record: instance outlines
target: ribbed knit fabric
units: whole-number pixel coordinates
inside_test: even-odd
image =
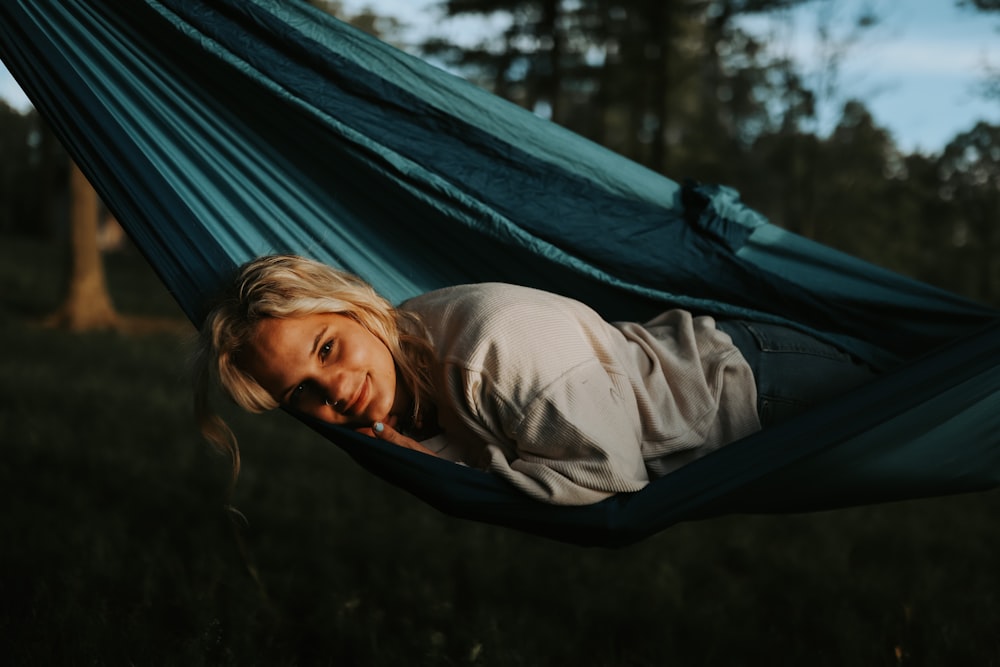
[[[756,408],[756,389],[750,368],[728,336],[715,328],[714,320],[679,310],[667,311],[647,324],[605,322],[594,310],[577,301],[534,289],[496,283],[455,286],[427,293],[403,303],[402,308],[419,315],[428,329],[439,362],[433,374],[440,435],[423,443],[442,457],[492,471],[531,496],[555,504],[578,505],[596,502],[616,493],[640,490],[653,477],[661,476],[717,448],[760,429]]]

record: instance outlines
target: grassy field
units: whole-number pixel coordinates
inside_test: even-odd
[[[583,549],[444,516],[361,470],[339,450],[283,415],[232,418],[244,448],[244,471],[234,500],[249,522],[236,525],[224,509],[228,462],[207,451],[191,425],[184,335],[65,334],[33,324],[57,305],[64,273],[62,253],[37,242],[0,238],[0,478],[5,503],[0,518],[0,663],[8,665],[825,665],[1000,665],[1000,496],[998,492],[786,517],[732,517],[678,526],[623,550]],[[109,275],[116,304],[124,314],[181,317],[167,295],[138,256],[110,257]]]

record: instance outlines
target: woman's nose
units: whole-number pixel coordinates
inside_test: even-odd
[[[317,385],[320,389],[324,402],[331,406],[340,403],[344,400],[343,391],[344,386],[342,374],[332,370],[318,377]]]

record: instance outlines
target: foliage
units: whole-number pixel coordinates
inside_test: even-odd
[[[851,27],[834,29],[831,3],[821,3],[828,64],[822,78],[810,77],[794,62],[780,56],[757,34],[744,29],[741,18],[791,9],[805,0],[449,0],[441,3],[445,17],[488,16],[496,32],[469,46],[433,37],[422,46],[424,52],[456,68],[484,86],[675,179],[689,178],[735,186],[746,201],[779,225],[874,262],[986,302],[1000,303],[996,241],[998,210],[990,182],[980,176],[991,164],[957,157],[973,141],[982,157],[997,143],[996,127],[985,125],[970,129],[939,155],[903,154],[885,129],[878,126],[860,101],[848,100],[832,133],[818,134],[817,109],[834,97],[837,63],[859,34],[879,22],[871,13],[854,18]],[[65,232],[66,173],[64,153],[33,111],[25,115],[0,105],[0,233],[47,236]],[[402,24],[367,10],[348,16],[336,0],[316,0],[312,3],[392,42]],[[992,4],[977,2],[974,9],[990,12]]]
[[[340,452],[283,415],[252,416],[226,412],[241,437],[245,468],[233,502],[250,520],[236,524],[224,509],[228,463],[208,453],[191,424],[184,346],[176,334],[132,337],[110,332],[74,336],[30,324],[54,308],[62,281],[58,252],[36,239],[58,228],[55,212],[64,206],[65,159],[33,115],[0,108],[0,434],[0,479],[8,502],[0,516],[0,654],[6,664],[158,664],[695,665],[992,664],[1000,661],[997,492],[799,516],[729,517],[677,526],[621,551],[586,550],[443,516],[365,473]],[[517,18],[494,40],[455,53],[495,90],[651,165],[661,159],[665,173],[731,184],[776,222],[858,255],[983,300],[1000,302],[997,229],[1000,128],[983,123],[960,135],[939,155],[901,153],[860,102],[849,102],[828,137],[812,130],[818,93],[792,63],[775,59],[731,17],[781,3],[609,0],[550,3],[506,2]],[[176,318],[181,314],[139,257],[126,253],[107,258],[113,299],[125,313]],[[648,23],[656,12],[673,17],[669,28]],[[485,12],[497,2],[453,3]],[[560,39],[547,39],[544,25],[564,31]]]
[[[308,3],[322,10],[359,29],[390,43],[396,43],[396,38],[404,25],[395,17],[376,14],[369,6],[363,7],[360,11],[354,14],[349,13],[343,8],[343,3],[338,0],[307,0]]]
[[[942,183],[941,196],[950,205],[948,209],[952,246],[957,248],[959,261],[956,266],[956,278],[960,290],[975,297],[989,299],[1000,293],[1000,224],[997,217],[1000,212],[1000,127],[981,122],[970,130],[957,136],[946,148],[939,162],[940,178]]]
[[[0,234],[16,233],[44,237],[51,236],[65,225],[67,162],[64,151],[36,112],[19,112],[0,99]]]
[[[980,91],[984,97],[991,99],[1000,101],[1000,68],[991,63],[985,66],[985,70],[981,82]],[[1000,13],[1000,0],[958,0],[959,6],[968,8],[985,13],[992,12],[996,12]]]
[[[461,46],[437,37],[424,44],[424,53],[442,60],[496,92],[659,171],[674,173],[692,157],[725,155],[733,143],[747,145],[774,121],[769,110],[783,83],[793,78],[787,74],[789,63],[770,56],[759,40],[737,25],[741,16],[791,7],[804,0],[653,0],[544,0],[532,2],[507,0],[451,0],[443,3],[446,16],[483,15],[507,17],[500,32],[472,46]],[[690,147],[702,147],[696,155]]]
[[[959,0],[959,4],[965,6],[970,6],[982,11],[1000,11],[1000,0]]]
[[[904,155],[859,100],[847,100],[832,133],[819,135],[818,108],[836,98],[839,64],[852,46],[881,20],[869,9],[842,25],[832,2],[817,5],[824,64],[820,76],[807,76],[796,63],[780,56],[741,22],[746,16],[784,11],[803,4],[801,0],[448,0],[441,5],[446,16],[492,16],[496,32],[469,46],[434,37],[423,44],[424,54],[440,59],[487,88],[673,178],[722,183],[738,188],[744,199],[777,224],[860,257],[987,302],[1000,303],[994,259],[998,210],[988,183],[972,172],[988,168],[980,161],[956,161],[952,156]],[[996,136],[984,126],[975,131],[981,156]]]

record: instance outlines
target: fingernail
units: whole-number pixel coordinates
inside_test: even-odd
[[[375,433],[382,433],[384,430],[384,424],[381,422],[375,422],[373,426],[373,429]]]

